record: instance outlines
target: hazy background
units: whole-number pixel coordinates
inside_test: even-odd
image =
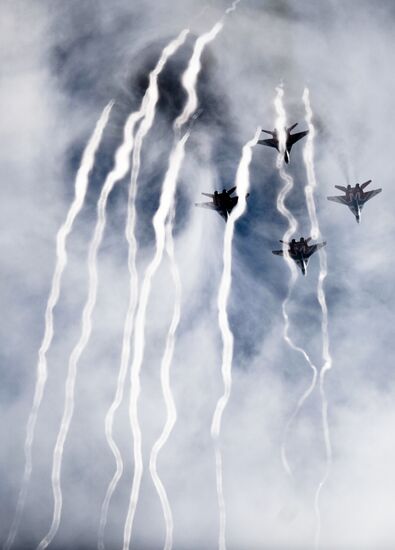
[[[322,234],[327,241],[329,275],[326,284],[333,369],[326,378],[334,465],[321,497],[323,550],[383,550],[395,548],[395,492],[394,291],[392,152],[395,146],[394,9],[393,1],[341,0],[243,0],[204,55],[198,93],[203,111],[188,142],[177,193],[176,252],[183,285],[182,315],[172,368],[172,382],[178,413],[177,425],[159,458],[159,471],[169,495],[175,522],[174,549],[208,550],[217,546],[218,516],[210,422],[223,385],[220,371],[222,343],[218,327],[216,299],[222,267],[223,220],[212,212],[194,208],[202,192],[232,186],[243,144],[252,137],[258,125],[272,130],[275,118],[273,103],[276,86],[283,81],[288,120],[304,129],[303,88],[309,86],[316,129],[317,205]],[[121,138],[126,115],[137,108],[147,83],[147,76],[165,44],[187,26],[192,35],[160,76],[161,97],[154,127],[145,141],[138,196],[139,274],[153,255],[152,215],[156,209],[171,144],[171,124],[186,100],[178,78],[189,60],[195,37],[211,28],[229,4],[221,1],[117,0],[50,1],[4,0],[0,9],[0,157],[1,179],[0,222],[1,293],[0,350],[0,540],[5,541],[13,517],[24,466],[23,444],[35,383],[37,355],[44,329],[44,315],[55,259],[55,237],[74,195],[74,179],[84,146],[105,104],[113,97],[116,102],[98,154],[85,205],[68,242],[69,260],[55,317],[55,337],[48,356],[49,376],[33,449],[33,477],[15,549],[35,548],[50,526],[53,505],[50,478],[53,449],[63,408],[65,379],[69,355],[79,336],[81,312],[87,294],[87,249],[96,218],[96,200]],[[312,549],[314,530],[314,494],[325,467],[319,396],[316,390],[291,429],[287,450],[295,475],[292,483],[281,466],[280,450],[285,424],[312,377],[306,361],[287,347],[282,338],[281,304],[286,294],[289,272],[284,262],[271,254],[287,226],[274,205],[282,184],[275,169],[275,150],[256,146],[251,167],[251,193],[246,214],[237,225],[229,315],[235,338],[232,397],[223,420],[224,486],[228,517],[227,540],[229,549]],[[99,291],[92,336],[79,365],[74,416],[66,446],[62,472],[63,516],[53,549],[96,548],[100,508],[115,465],[104,435],[104,418],[114,396],[128,293],[127,248],[124,233],[128,177],[115,188],[108,207],[108,224],[99,257]],[[172,313],[173,287],[166,257],[154,281],[148,312],[140,405],[145,459],[163,426],[165,411],[158,370]],[[306,279],[299,276],[290,302],[291,336],[308,350],[317,366],[321,366],[320,308],[315,297],[319,257],[313,256]],[[115,423],[115,433],[125,461],[125,472],[110,508],[106,542],[108,549],[121,547],[133,471],[131,434],[127,412],[128,391]],[[165,531],[160,503],[146,467],[132,538],[133,549],[161,549]],[[372,188],[382,187],[384,192],[365,206],[360,226],[346,208],[326,201],[335,184],[359,183],[373,178]],[[296,184],[286,203],[300,222],[300,235],[308,236],[309,224],[303,191],[306,180],[301,141],[294,147],[289,168]]]

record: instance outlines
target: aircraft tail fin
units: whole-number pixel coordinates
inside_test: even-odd
[[[348,191],[347,190],[347,188],[343,186],[339,185],[335,185],[335,189],[336,188],[344,192]]]
[[[365,189],[372,181],[373,180],[369,180],[365,182],[360,185],[361,189]]]

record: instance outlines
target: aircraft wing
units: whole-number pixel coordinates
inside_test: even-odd
[[[283,250],[276,250],[272,251],[273,254],[276,255],[283,256]]]
[[[233,210],[233,208],[237,205],[238,201],[238,197],[230,197],[230,200],[228,204],[227,203],[227,207],[229,210]]]
[[[288,140],[289,146],[289,150],[291,150],[292,146],[298,141],[307,135],[309,132],[307,129],[306,131],[290,134]]]
[[[217,207],[212,203],[207,202],[205,203],[195,203],[195,206],[206,208],[214,210],[217,210]]]
[[[326,247],[327,242],[325,241],[321,242],[323,243],[319,243],[315,246],[317,247],[316,250],[318,250],[324,247],[325,245]]]
[[[330,196],[326,198],[329,200],[341,204],[346,205],[348,206],[349,204],[346,199],[346,197],[340,196]]]
[[[259,144],[268,146],[272,147],[277,148],[278,143],[277,140],[276,140],[272,138],[268,138],[270,139],[259,140],[257,143]]]
[[[304,254],[305,258],[307,259],[311,257],[315,252],[322,248],[326,245],[326,241],[322,242],[324,243],[319,243],[310,246],[308,252]]]
[[[225,221],[226,222],[228,218],[228,213],[226,209],[218,207],[212,203],[206,202],[208,203],[195,203],[195,207],[196,206],[209,209],[218,212],[218,213]]]
[[[363,201],[364,204],[366,202],[378,194],[382,191],[381,187],[380,189],[364,192]]]

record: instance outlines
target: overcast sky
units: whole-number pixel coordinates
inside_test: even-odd
[[[333,464],[321,496],[322,550],[388,550],[395,547],[395,490],[394,271],[393,241],[395,226],[392,206],[395,93],[394,4],[392,0],[242,0],[203,55],[198,91],[202,114],[192,129],[178,183],[174,247],[182,281],[182,311],[170,376],[179,418],[169,440],[159,456],[158,469],[167,491],[174,517],[174,550],[207,550],[217,547],[218,519],[213,442],[210,436],[211,418],[222,390],[221,365],[222,340],[218,325],[217,296],[222,269],[224,221],[212,211],[194,208],[202,193],[233,186],[242,147],[259,127],[273,129],[276,116],[273,103],[277,86],[282,83],[288,121],[306,129],[302,92],[309,87],[315,127],[316,201],[322,236],[327,242],[328,276],[325,285],[333,366],[326,379]],[[0,232],[0,378],[0,540],[5,542],[13,519],[24,468],[24,441],[36,380],[37,355],[44,332],[44,314],[56,258],[55,239],[73,198],[75,176],[85,146],[106,103],[115,101],[92,171],[86,201],[67,243],[68,261],[55,314],[55,335],[48,356],[49,374],[33,444],[33,473],[14,549],[34,549],[49,529],[53,508],[51,484],[52,454],[63,410],[68,359],[80,335],[82,310],[87,294],[87,251],[96,219],[96,201],[122,137],[126,116],[138,108],[149,76],[164,46],[184,28],[192,30],[183,47],[171,59],[160,78],[160,99],[153,127],[144,143],[137,199],[138,270],[141,277],[154,252],[153,215],[157,207],[172,141],[172,123],[186,100],[179,78],[188,63],[197,36],[210,29],[230,5],[220,0],[171,2],[167,0],[74,0],[52,1],[4,0],[0,9],[0,165],[1,169]],[[306,550],[314,547],[314,495],[326,465],[319,391],[315,390],[289,431],[287,454],[295,476],[291,480],[283,469],[280,452],[285,425],[312,378],[308,363],[284,343],[281,306],[288,289],[289,271],[285,262],[272,254],[288,225],[276,209],[276,199],[281,186],[274,149],[256,146],[251,165],[251,186],[247,212],[237,224],[233,248],[233,278],[229,304],[230,324],[235,336],[232,396],[223,418],[222,441],[228,550]],[[99,256],[99,286],[91,338],[78,366],[74,415],[65,448],[62,470],[63,508],[59,530],[51,546],[55,549],[96,548],[101,506],[115,465],[104,434],[104,419],[115,393],[128,295],[127,244],[125,234],[128,176],[113,189],[107,209],[108,221]],[[174,290],[167,256],[153,281],[146,322],[146,351],[141,374],[142,391],[139,404],[145,469],[130,547],[149,550],[163,548],[165,531],[162,509],[148,470],[148,456],[166,421],[159,369],[173,308]],[[316,296],[319,255],[312,257],[306,278],[299,275],[288,306],[293,340],[307,350],[318,369],[322,366],[321,311]],[[132,437],[128,416],[129,383],[115,422],[115,436],[125,462],[125,470],[110,507],[105,539],[107,549],[121,548],[133,473]],[[384,191],[365,206],[360,226],[346,207],[326,201],[336,185],[368,181]],[[304,195],[303,140],[294,146],[288,170],[296,183],[286,203],[300,224],[296,237],[308,236],[310,225]]]

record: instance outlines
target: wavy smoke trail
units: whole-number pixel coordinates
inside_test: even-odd
[[[236,10],[236,8],[238,4],[241,0],[235,0],[232,4],[226,11],[225,13],[226,15],[231,13]]]
[[[324,288],[324,282],[327,275],[327,257],[325,249],[323,248],[319,250],[320,269],[317,290],[317,296],[322,312],[322,321],[321,325],[322,337],[322,353],[324,364],[320,372],[320,392],[322,404],[322,417],[324,437],[326,452],[326,471],[317,489],[315,499],[315,509],[317,521],[317,525],[315,537],[315,547],[318,548],[319,544],[321,528],[321,519],[319,505],[319,500],[321,491],[330,473],[330,469],[332,461],[332,453],[328,421],[327,410],[328,407],[324,384],[326,372],[332,368],[332,360],[329,349],[328,312]],[[303,98],[306,114],[305,119],[309,129],[309,132],[304,150],[304,160],[306,168],[308,183],[305,188],[305,192],[309,215],[311,223],[311,235],[316,240],[320,235],[320,230],[317,217],[314,196],[314,191],[317,185],[314,164],[314,145],[315,129],[313,123],[313,114],[310,102],[310,96],[308,88],[304,89]]]
[[[315,387],[317,376],[317,370],[306,351],[302,348],[296,345],[289,336],[289,317],[287,311],[287,307],[297,276],[297,269],[292,259],[290,258],[287,245],[283,243],[283,253],[291,273],[287,295],[282,305],[282,310],[284,322],[284,326],[283,337],[286,343],[295,351],[302,355],[312,370],[313,374],[312,381],[310,385],[299,400],[293,413],[287,423],[284,432],[283,441],[281,449],[281,455],[283,466],[288,475],[292,475],[292,471],[286,456],[286,441],[289,430],[305,401],[310,395]],[[292,190],[294,183],[293,178],[285,171],[284,164],[284,155],[286,140],[286,115],[283,103],[283,99],[284,91],[282,87],[278,87],[276,97],[274,103],[277,116],[276,123],[276,127],[279,135],[280,151],[277,158],[276,165],[284,185],[279,194],[277,200],[277,210],[288,220],[288,227],[282,239],[286,244],[298,228],[298,224],[295,218],[285,205],[285,200],[288,194]]]
[[[65,404],[60,427],[53,454],[52,481],[52,487],[54,498],[54,508],[52,521],[49,531],[39,544],[38,549],[43,550],[51,543],[59,527],[62,507],[62,496],[60,480],[62,462],[64,446],[72,418],[74,406],[74,394],[78,363],[82,354],[88,343],[92,328],[92,315],[96,301],[98,284],[97,261],[98,252],[102,239],[106,223],[106,207],[109,196],[116,182],[120,180],[126,175],[130,164],[129,157],[133,147],[133,132],[136,124],[142,116],[139,111],[129,116],[124,129],[124,141],[116,151],[114,167],[106,178],[97,204],[97,220],[93,236],[89,246],[88,261],[89,280],[88,285],[88,296],[82,313],[82,328],[80,337],[70,356],[66,384]]]
[[[74,222],[84,203],[88,186],[89,176],[94,164],[95,155],[98,148],[113,105],[112,100],[104,109],[100,117],[84,151],[79,169],[76,176],[75,185],[75,195],[66,217],[56,236],[56,263],[52,279],[50,292],[45,311],[45,324],[44,335],[38,353],[37,377],[32,408],[28,419],[24,449],[25,457],[25,465],[22,483],[18,498],[15,515],[6,541],[3,547],[4,550],[9,550],[12,546],[16,537],[25,504],[27,493],[32,471],[32,448],[38,415],[44,392],[48,373],[47,364],[47,354],[52,342],[54,332],[53,321],[53,312],[58,302],[62,277],[67,263],[66,242],[69,235],[72,230]]]
[[[218,296],[218,319],[223,343],[222,364],[221,369],[223,380],[224,392],[217,403],[213,417],[211,428],[211,435],[215,443],[216,477],[217,491],[220,519],[219,537],[218,542],[220,550],[224,550],[226,546],[226,517],[225,502],[223,490],[222,467],[222,457],[219,445],[219,440],[223,413],[229,401],[231,393],[234,338],[228,321],[227,307],[232,281],[232,247],[235,225],[237,221],[244,213],[246,209],[246,197],[250,187],[249,170],[252,157],[252,148],[256,145],[261,131],[258,127],[253,138],[243,146],[241,158],[236,175],[235,183],[238,202],[228,219],[225,230],[223,254],[223,269]]]
[[[108,511],[111,500],[123,472],[123,462],[121,454],[113,436],[113,426],[115,414],[122,402],[127,371],[130,358],[130,345],[133,329],[133,324],[136,306],[138,282],[136,263],[136,243],[134,235],[135,229],[135,203],[137,188],[137,182],[140,169],[141,149],[145,137],[152,126],[159,97],[158,79],[169,58],[176,53],[180,46],[184,43],[189,30],[185,29],[164,48],[156,66],[149,75],[149,81],[139,113],[144,117],[136,133],[134,144],[131,177],[129,189],[127,222],[125,232],[129,244],[128,263],[130,276],[129,289],[129,302],[124,326],[120,367],[115,395],[105,419],[105,431],[108,444],[114,456],[116,465],[114,474],[110,482],[102,505],[99,529],[98,546],[100,550],[104,550],[104,533],[108,515]]]
[[[150,293],[152,279],[160,265],[165,247],[165,223],[173,204],[177,178],[184,155],[185,144],[189,136],[188,131],[179,142],[170,155],[169,166],[164,182],[159,207],[153,218],[153,223],[155,232],[156,248],[155,254],[145,272],[141,290],[139,303],[136,316],[134,340],[134,355],[131,368],[130,420],[134,439],[134,472],[132,488],[124,531],[124,538],[123,549],[127,550],[129,548],[133,522],[138,500],[143,469],[141,433],[138,417],[138,399],[140,392],[140,372],[144,354],[145,342],[145,334],[144,336],[146,310]]]
[[[166,225],[166,249],[170,262],[171,270],[175,291],[173,314],[166,341],[165,350],[162,358],[161,367],[161,381],[162,391],[166,406],[167,415],[166,422],[160,435],[151,450],[149,463],[150,473],[161,502],[165,521],[166,531],[164,550],[171,550],[173,542],[173,519],[170,505],[165,488],[161,480],[157,471],[157,462],[159,453],[166,443],[177,420],[177,413],[170,382],[170,370],[174,352],[176,332],[179,324],[181,313],[181,282],[179,270],[174,255],[174,243],[172,231],[173,220],[175,212],[174,209]]]
[[[213,26],[211,30],[198,37],[196,41],[192,56],[187,68],[182,77],[182,83],[188,95],[186,104],[182,113],[175,121],[175,127],[177,131],[185,124],[196,110],[198,103],[196,88],[197,79],[201,69],[201,56],[206,46],[215,39],[218,34],[222,31],[226,16],[234,11],[241,0],[235,0],[231,6],[225,11],[225,15]]]
[[[181,78],[182,84],[187,93],[187,100],[182,113],[174,120],[173,128],[175,139],[170,156],[168,168],[164,180],[158,209],[154,216],[153,221],[156,247],[155,254],[144,275],[136,317],[134,339],[134,353],[131,370],[130,419],[134,443],[133,449],[134,459],[134,473],[127,515],[124,528],[124,535],[123,550],[129,549],[134,519],[138,501],[143,471],[142,444],[141,430],[138,415],[138,403],[140,392],[140,374],[144,356],[145,340],[145,325],[146,313],[151,287],[152,279],[161,263],[165,246],[165,229],[166,221],[173,206],[178,176],[185,154],[185,146],[190,134],[190,128],[181,138],[181,130],[192,118],[198,106],[198,101],[196,89],[197,80],[201,69],[201,56],[206,46],[215,39],[224,26],[224,17],[234,9],[240,0],[236,0],[226,12],[223,18],[213,26],[211,30],[199,37],[196,41],[191,58],[185,71]]]

